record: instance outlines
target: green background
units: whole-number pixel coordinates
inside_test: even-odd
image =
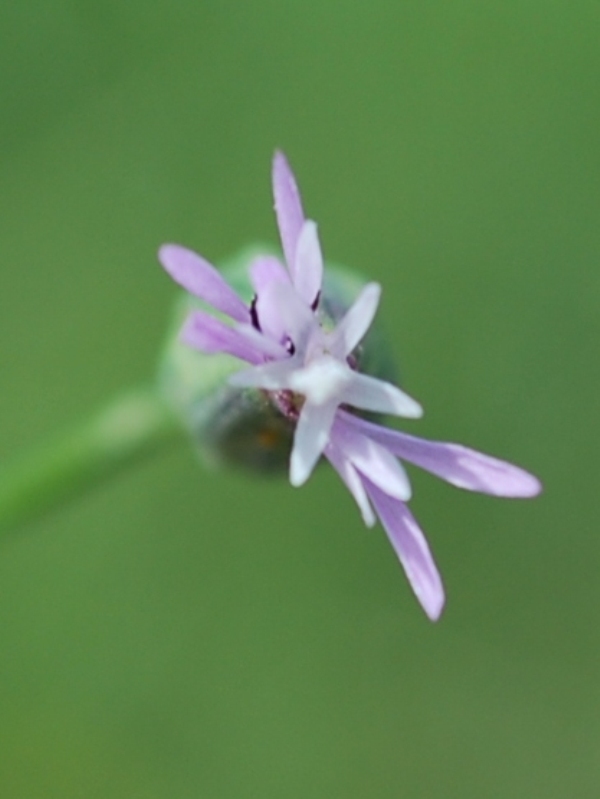
[[[362,270],[385,286],[381,313],[402,367],[405,387],[427,408],[424,420],[404,425],[410,432],[462,442],[519,463],[542,477],[546,493],[534,502],[509,502],[461,492],[415,471],[413,509],[428,534],[450,598],[442,621],[432,626],[415,602],[380,527],[368,532],[338,478],[324,468],[301,490],[236,474],[205,474],[186,446],[156,458],[3,543],[0,553],[0,794],[7,799],[152,799],[294,797],[598,797],[600,771],[600,538],[598,534],[598,317],[600,286],[600,7],[595,0],[430,0],[201,2],[58,0],[0,5],[0,455],[5,458],[151,376],[176,291],[157,264],[155,252],[162,241],[184,242],[216,262],[253,239],[276,241],[268,172],[274,147],[284,148],[297,172],[307,210],[318,222],[326,255]]]

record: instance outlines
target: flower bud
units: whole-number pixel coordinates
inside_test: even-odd
[[[190,434],[204,462],[210,465],[232,465],[267,474],[288,472],[295,427],[294,419],[282,413],[270,391],[256,388],[238,388],[228,383],[231,375],[247,365],[228,353],[206,354],[185,344],[180,338],[181,327],[192,311],[205,310],[210,306],[186,292],[177,298],[171,327],[159,365],[159,382],[161,393],[173,408]],[[346,268],[327,264],[317,313],[324,329],[332,329],[350,307],[366,283],[364,279]],[[395,378],[390,349],[377,324],[373,324],[365,337],[352,354],[350,365],[359,372],[390,381]],[[248,248],[224,265],[221,275],[250,308],[254,297],[247,267],[266,249]],[[211,307],[211,314],[225,320],[225,315],[217,314]]]

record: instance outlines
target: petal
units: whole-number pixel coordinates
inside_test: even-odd
[[[364,287],[355,301],[332,333],[330,339],[330,346],[332,353],[341,358],[346,358],[360,342],[372,324],[378,307],[382,288],[376,283],[370,283]]]
[[[270,358],[280,360],[289,358],[289,354],[285,347],[269,337],[264,335],[250,324],[239,324],[234,327],[249,343],[255,347],[262,353]]]
[[[326,456],[352,494],[361,512],[363,520],[368,527],[372,527],[376,523],[376,518],[374,514],[361,479],[357,471],[352,464],[343,454],[337,446],[330,440],[324,452]]]
[[[264,291],[266,287],[273,282],[279,282],[290,283],[290,276],[279,260],[273,256],[260,256],[253,260],[249,267],[250,279],[256,294],[259,295]]]
[[[230,384],[239,387],[252,387],[261,388],[267,390],[284,390],[289,388],[291,376],[298,367],[297,359],[291,358],[284,360],[276,361],[240,371],[231,375],[229,379]]]
[[[288,338],[292,340],[297,352],[305,349],[311,333],[318,325],[316,318],[310,308],[298,295],[292,285],[275,281],[267,285],[261,294],[257,296],[256,308],[260,326],[269,335],[280,342]]]
[[[185,343],[207,354],[226,353],[251,363],[262,363],[264,356],[254,343],[249,340],[242,332],[203,312],[198,311],[193,313],[187,318],[180,335],[180,339]]]
[[[355,432],[341,420],[337,419],[331,435],[331,440],[351,462],[355,468],[387,494],[399,500],[407,501],[411,496],[411,488],[409,479],[403,467],[386,448],[378,444],[360,433]]]
[[[352,372],[352,379],[344,390],[342,402],[360,409],[381,413],[393,414],[409,418],[420,418],[423,413],[422,406],[400,389],[391,384],[373,377],[356,372]]]
[[[386,447],[396,455],[428,471],[460,488],[503,497],[534,497],[542,491],[541,483],[535,476],[520,468],[504,461],[458,444],[432,441],[412,436],[358,419],[348,414],[342,414],[345,420],[371,438]]]
[[[249,322],[249,311],[245,303],[229,285],[215,268],[203,258],[190,250],[175,244],[167,244],[160,248],[158,257],[164,268],[175,281],[188,291],[206,302],[213,307],[239,322]]]
[[[304,214],[300,196],[294,175],[283,153],[277,151],[274,155],[272,177],[275,209],[280,236],[286,262],[293,278],[294,276],[295,257],[298,239],[304,222]]]
[[[337,407],[337,402],[332,402],[321,405],[314,405],[309,402],[305,402],[298,420],[290,462],[290,481],[293,486],[299,486],[306,482],[329,441],[329,435]]]
[[[416,521],[404,503],[388,496],[367,479],[365,487],[393,547],[403,567],[410,584],[420,603],[430,619],[434,621],[439,618],[445,601],[443,584],[426,540]]]
[[[321,290],[323,271],[323,260],[316,225],[313,221],[307,220],[302,227],[297,244],[294,263],[294,284],[298,293],[308,305],[312,306],[318,297]]]

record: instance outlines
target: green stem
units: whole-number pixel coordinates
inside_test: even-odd
[[[155,451],[178,438],[183,439],[183,429],[172,412],[155,390],[144,388],[129,392],[119,397],[90,419],[39,446],[0,468],[0,531],[7,531],[31,520],[114,473],[122,467]]]

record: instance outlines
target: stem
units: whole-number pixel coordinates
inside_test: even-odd
[[[123,394],[90,419],[64,432],[0,468],[0,531],[4,532],[28,522],[116,472],[121,468],[157,450],[178,438],[183,439],[183,430],[172,412],[155,390],[143,388]]]

